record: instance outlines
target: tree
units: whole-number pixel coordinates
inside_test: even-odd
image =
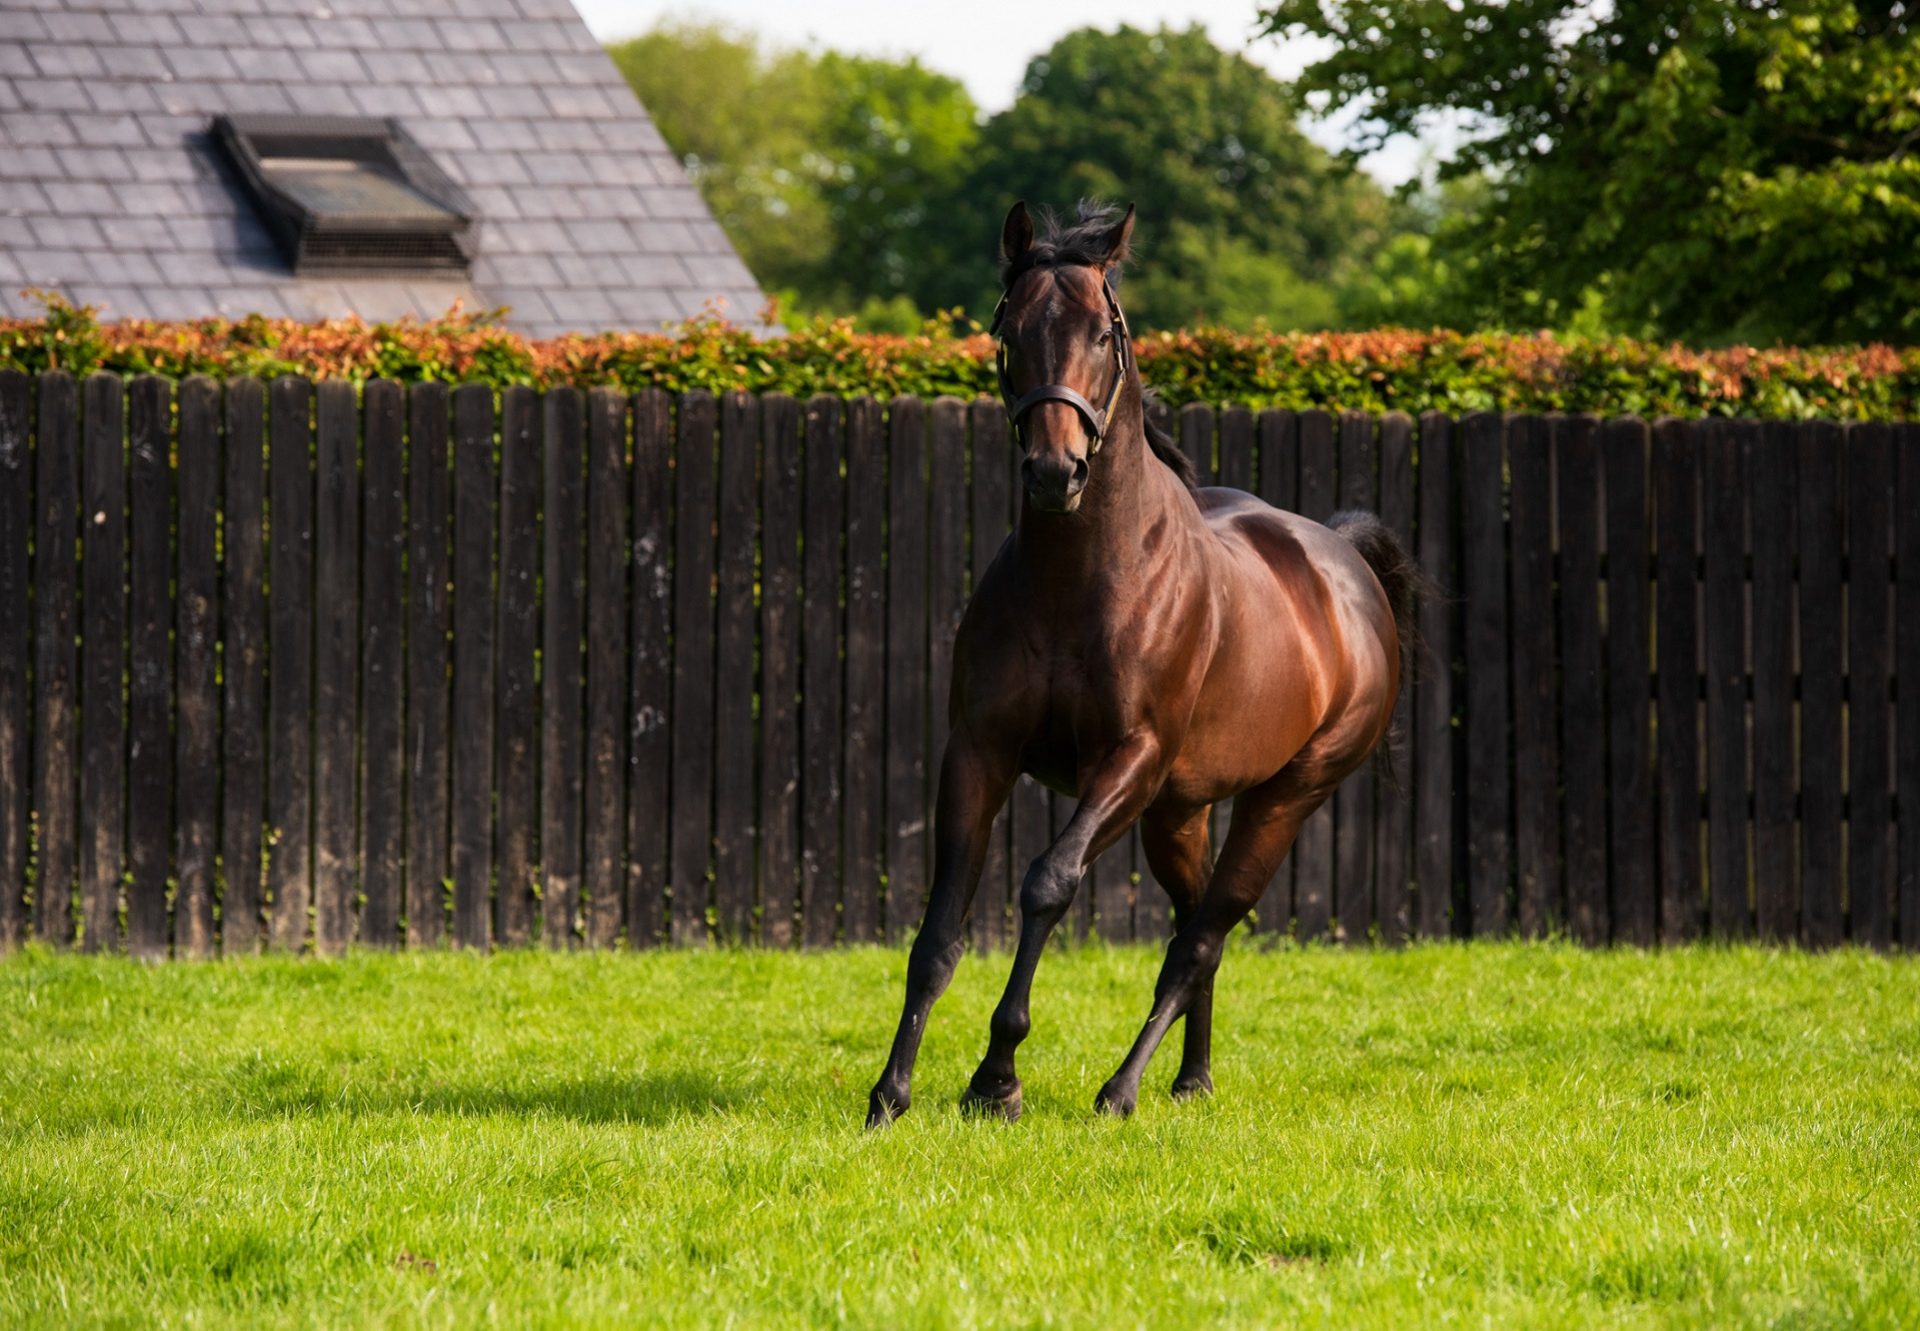
[[[673,25],[610,48],[611,54],[756,276],[771,290],[789,289],[802,307],[849,311],[865,307],[884,323],[902,321],[901,302],[924,262],[929,211],[953,197],[971,161],[978,132],[976,107],[960,83],[916,63],[807,52],[765,53],[754,40],[708,26]]]
[[[1243,57],[1215,47],[1202,29],[1145,31],[1124,25],[1112,33],[1086,29],[1069,34],[1031,62],[1015,104],[989,121],[981,135],[978,162],[963,196],[941,214],[950,223],[940,245],[958,261],[922,286],[923,304],[964,303],[977,310],[992,295],[992,257],[1000,216],[1016,197],[1065,211],[1083,196],[1136,204],[1141,217],[1137,258],[1131,268],[1126,305],[1131,319],[1146,327],[1212,320],[1244,326],[1263,319],[1287,326],[1322,326],[1336,316],[1328,285],[1376,244],[1387,206],[1377,187],[1312,144],[1296,127],[1296,109],[1281,84]]]
[[[1476,293],[1477,314],[1500,323],[1562,323],[1596,302],[1612,323],[1694,340],[1913,341],[1920,332],[1920,33],[1906,0],[1516,0],[1282,0],[1262,12],[1274,33],[1332,39],[1333,52],[1304,71],[1296,89],[1329,109],[1360,108],[1365,118],[1356,153],[1443,112],[1467,119],[1470,134],[1449,173],[1485,176],[1489,199],[1469,223],[1436,231],[1433,250],[1449,259],[1452,289]]]

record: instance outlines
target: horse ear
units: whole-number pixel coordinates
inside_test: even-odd
[[[1032,247],[1034,235],[1033,225],[1024,200],[1019,200],[1013,205],[1004,221],[1001,242],[1003,256],[1009,261],[1016,260]]]
[[[1131,236],[1135,219],[1135,207],[1130,203],[1124,216],[1116,225],[1109,230],[1104,240],[1105,256],[1100,265],[1103,270],[1117,267],[1129,257]]]

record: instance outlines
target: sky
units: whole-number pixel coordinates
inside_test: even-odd
[[[1289,42],[1255,35],[1257,0],[970,0],[937,4],[908,0],[574,0],[590,28],[603,42],[636,35],[666,18],[718,23],[780,47],[815,47],[876,56],[917,56],[923,65],[961,79],[982,110],[991,114],[1011,104],[1028,61],[1069,31],[1090,25],[1110,29],[1124,22],[1138,27],[1202,25],[1221,48],[1240,51],[1280,77],[1292,77],[1322,49],[1314,41]],[[1435,151],[1443,152],[1450,137],[1441,129],[1421,141],[1401,135],[1364,160],[1362,165],[1385,184],[1396,185],[1418,174]],[[1307,117],[1301,128],[1316,141],[1334,150],[1346,146],[1344,124]]]

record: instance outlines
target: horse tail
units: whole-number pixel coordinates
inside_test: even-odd
[[[1425,652],[1418,628],[1419,611],[1436,590],[1434,582],[1420,566],[1396,533],[1375,514],[1363,510],[1348,510],[1334,514],[1325,524],[1349,540],[1371,569],[1385,593],[1394,618],[1401,651],[1403,683],[1414,678]]]
[[[1385,593],[1394,618],[1401,655],[1401,686],[1403,690],[1417,677],[1426,652],[1418,627],[1419,611],[1439,590],[1395,532],[1376,515],[1359,509],[1335,513],[1325,524],[1345,537],[1369,565]],[[1392,733],[1377,751],[1388,780],[1397,784],[1392,755],[1395,737]]]

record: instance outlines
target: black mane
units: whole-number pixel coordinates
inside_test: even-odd
[[[1040,213],[1040,226],[1031,247],[1017,257],[1000,256],[1000,272],[1003,289],[1009,289],[1023,275],[1038,268],[1064,266],[1105,266],[1109,282],[1118,291],[1124,254],[1109,263],[1109,234],[1120,216],[1117,208],[1084,199],[1077,206],[1075,220],[1069,225],[1045,208]],[[1152,393],[1142,382],[1142,416],[1147,441],[1154,456],[1174,472],[1190,491],[1200,483],[1193,462],[1168,433],[1154,424],[1146,411]]]
[[[1003,287],[1010,288],[1019,277],[1036,268],[1056,266],[1096,266],[1108,261],[1108,236],[1121,215],[1115,207],[1083,199],[1076,207],[1076,219],[1069,225],[1047,208],[1038,209],[1039,225],[1032,245],[1016,258],[1000,255],[1000,274]],[[1116,262],[1109,269],[1110,280],[1117,290],[1120,277],[1119,266]]]

